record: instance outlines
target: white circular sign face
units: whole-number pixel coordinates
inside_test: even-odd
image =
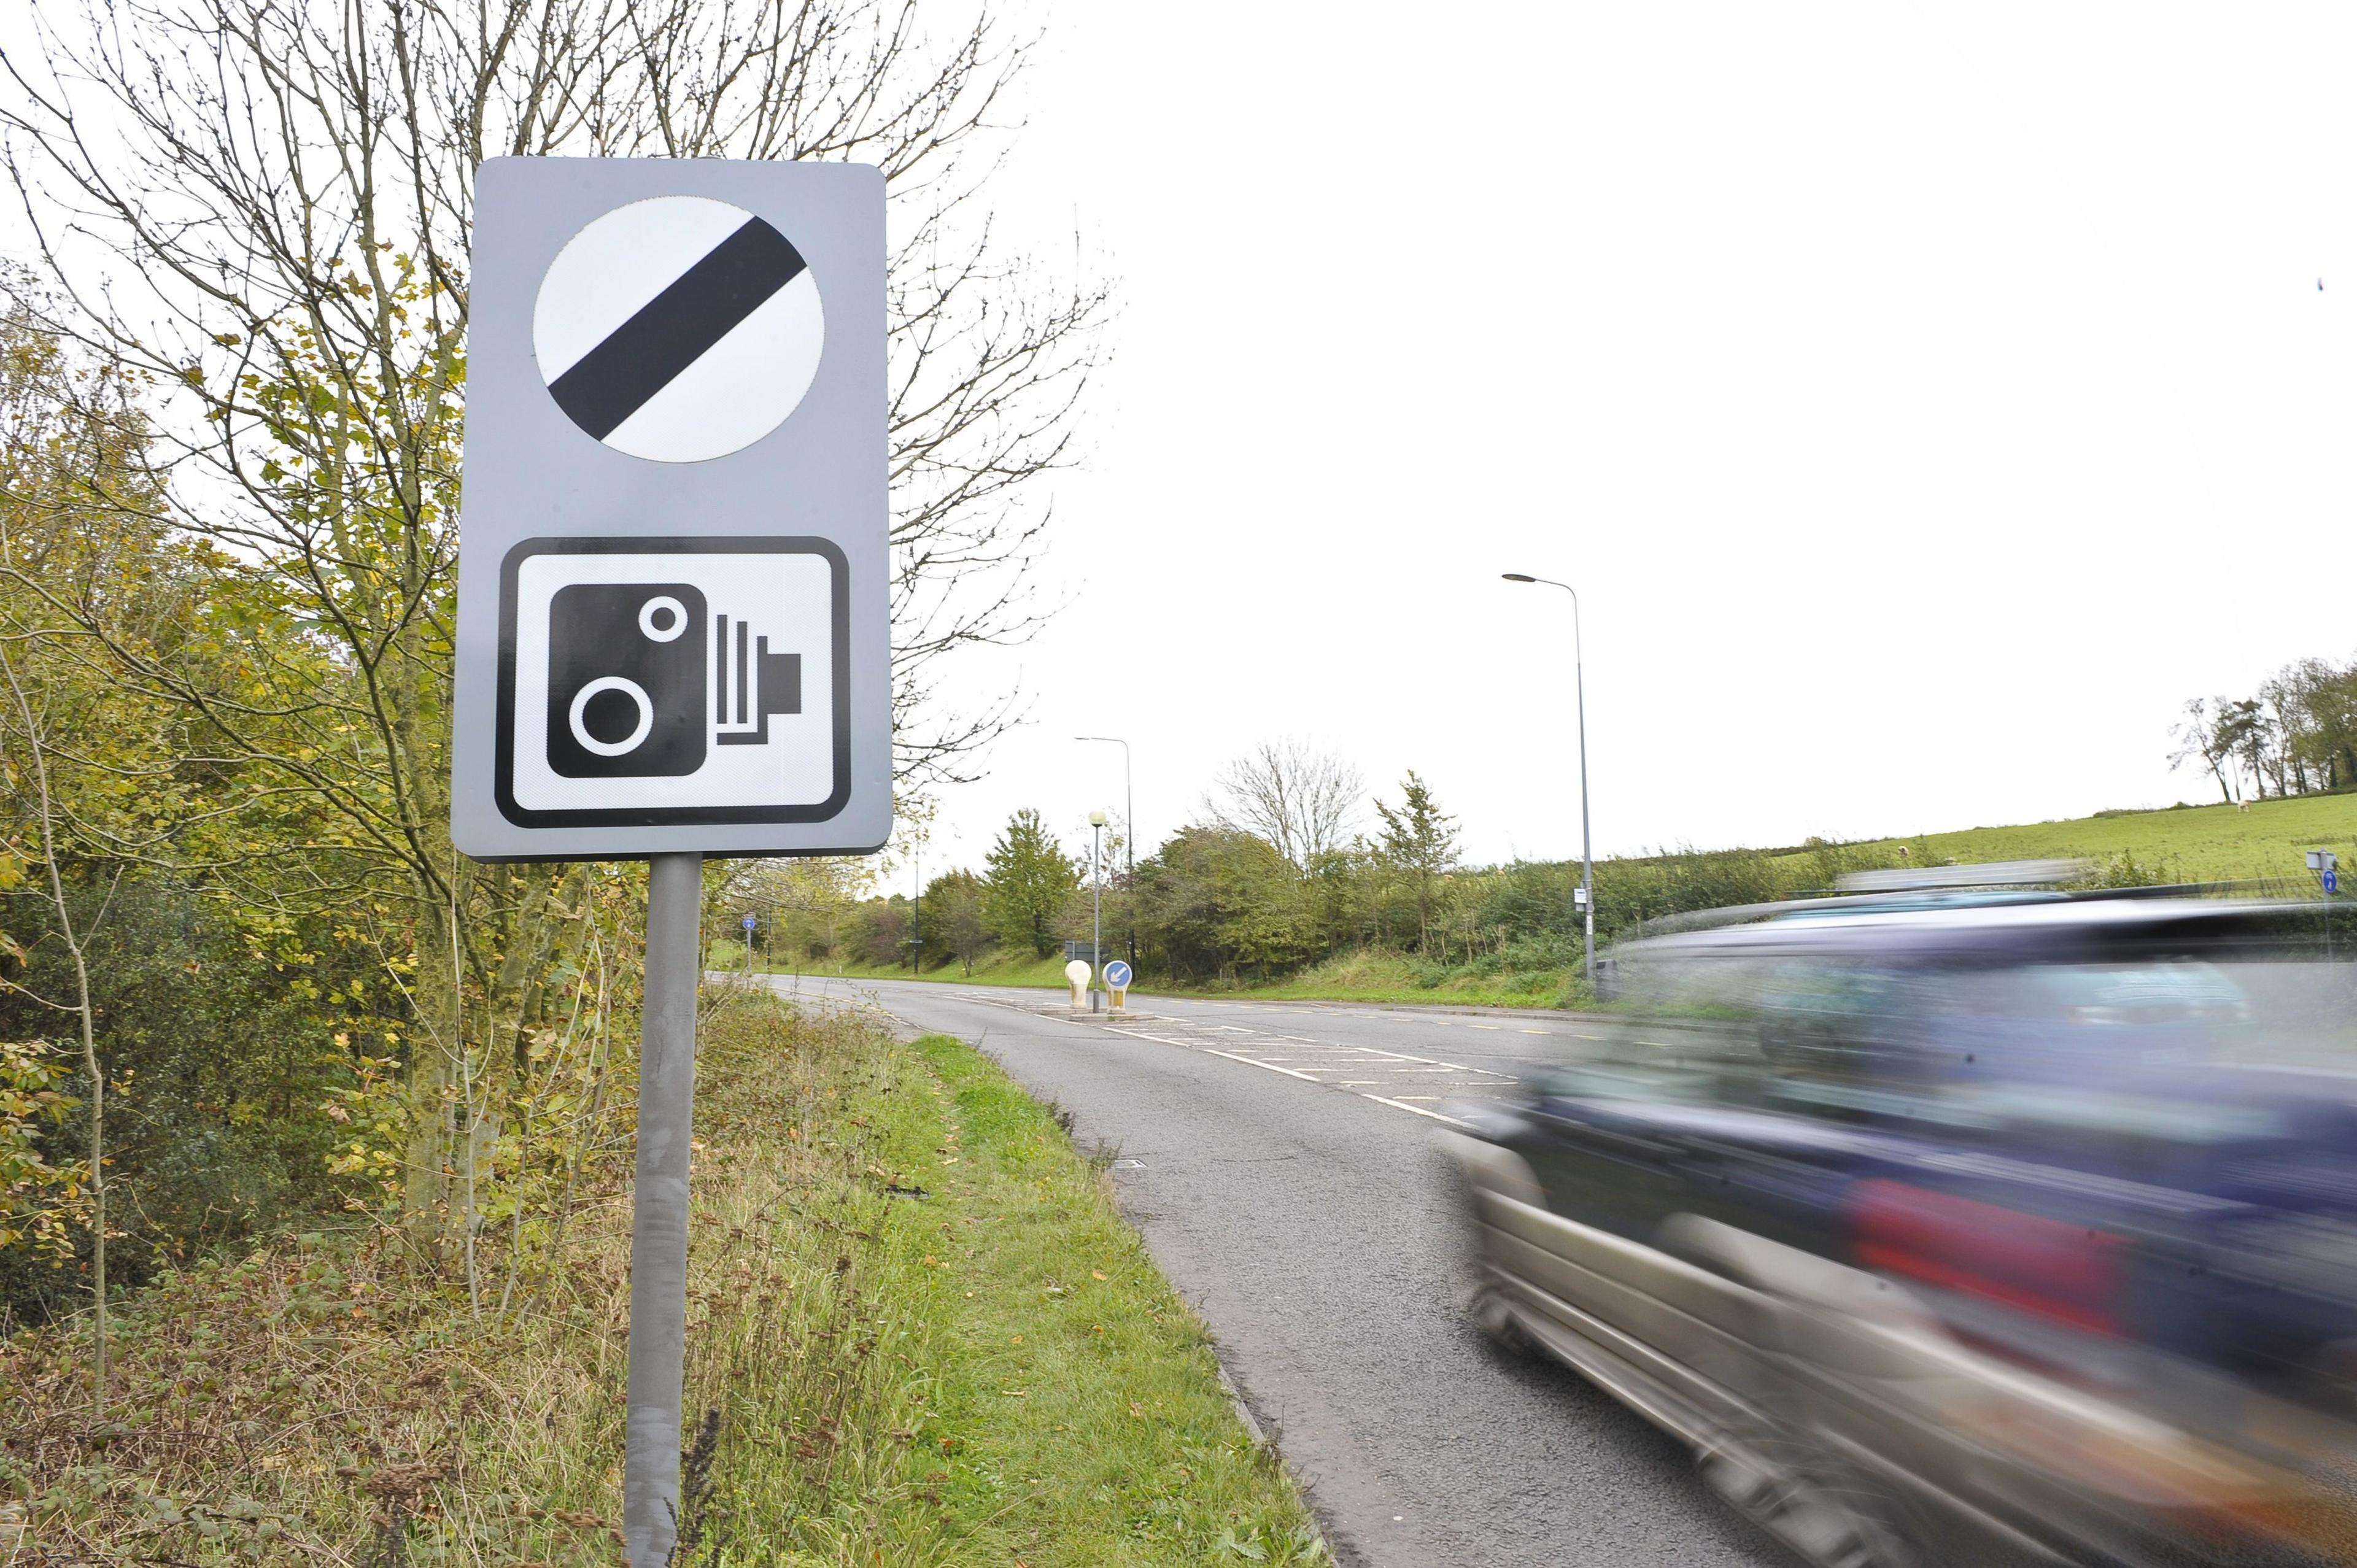
[[[533,318],[534,349],[542,375],[561,409],[587,434],[624,453],[656,461],[695,462],[734,453],[778,427],[806,394],[818,369],[823,342],[823,312],[816,283],[793,244],[768,221],[728,203],[691,196],[645,199],[612,210],[580,230],[551,263],[539,290]]]

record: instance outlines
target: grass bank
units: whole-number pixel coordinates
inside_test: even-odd
[[[2332,847],[2346,860],[2357,854],[2357,792],[2252,801],[2246,811],[2224,804],[2105,812],[2086,818],[1927,834],[1921,839],[1875,841],[1874,846],[1924,843],[1936,861],[1975,863],[2003,860],[2083,857],[2100,861],[2123,854],[2172,880],[2204,881],[2306,877],[2304,851]]]
[[[1221,1385],[1205,1332],[1113,1208],[1103,1168],[1073,1150],[1053,1119],[974,1050],[944,1037],[897,1044],[866,1026],[750,1000],[721,1012],[700,1055],[687,1399],[705,1428],[691,1455],[681,1563],[710,1565],[1282,1563],[1323,1561],[1323,1546],[1282,1466],[1243,1429]],[[93,1418],[86,1323],[23,1333],[0,1349],[0,1546],[33,1549],[10,1562],[565,1565],[618,1563],[629,1209],[627,1149],[597,1161],[589,1204],[553,1243],[554,1267],[516,1299],[471,1301],[462,1282],[415,1268],[386,1233],[306,1237],[185,1273],[123,1310],[109,1412]]]
[[[1034,960],[1028,953],[1014,954],[995,948],[977,960],[970,974],[957,961],[940,968],[928,967],[921,975],[914,975],[905,964],[887,967],[809,961],[799,969],[785,963],[755,966],[758,972],[782,974],[796,973],[849,979],[909,979],[999,986],[1062,988],[1065,960],[1060,955]],[[715,942],[711,956],[714,968],[733,970],[743,962],[743,950],[732,944]],[[1107,943],[1108,957],[1116,956],[1112,943]]]
[[[1551,971],[1485,976],[1425,965],[1409,956],[1375,951],[1344,953],[1277,983],[1240,987],[1177,986],[1154,979],[1139,993],[1207,997],[1531,1007],[1576,1005],[1582,994],[1569,972]],[[956,963],[915,976],[909,969],[812,963],[799,972],[855,980],[909,980],[1010,987],[1064,987],[1061,957],[1038,961],[993,953],[977,961],[970,975]],[[780,966],[760,972],[790,975],[796,971]]]

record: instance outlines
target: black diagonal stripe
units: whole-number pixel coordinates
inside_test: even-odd
[[[549,385],[557,403],[585,431],[602,440],[804,269],[804,259],[780,232],[760,218],[753,217]]]

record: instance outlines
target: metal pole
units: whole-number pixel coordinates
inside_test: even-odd
[[[921,854],[920,849],[913,856],[915,874],[915,889],[912,906],[912,975],[921,976],[921,900],[922,889],[921,868]]]
[[[1125,875],[1130,884],[1131,903],[1127,918],[1127,958],[1135,971],[1137,961],[1135,918],[1135,832],[1134,808],[1134,779],[1130,743],[1120,737],[1094,736],[1075,736],[1080,742],[1117,744],[1123,747],[1125,755]]]
[[[1501,574],[1507,582],[1544,584],[1564,589],[1573,598],[1575,620],[1575,661],[1582,817],[1582,874],[1580,895],[1584,921],[1583,943],[1585,976],[1592,995],[1595,987],[1594,924],[1595,897],[1590,829],[1584,707],[1584,664],[1578,594],[1569,584],[1518,573]]]
[[[1125,753],[1125,853],[1128,903],[1126,911],[1127,957],[1134,972],[1136,963],[1136,950],[1135,919],[1136,895],[1135,885],[1135,859],[1134,854],[1135,833],[1129,745],[1125,740],[1121,743]]]
[[[687,853],[651,856],[633,1217],[623,1521],[630,1568],[663,1568],[672,1553],[678,1528],[690,1157],[702,881],[700,854]]]
[[[1584,713],[1584,652],[1582,647],[1579,599],[1576,591],[1565,585],[1573,597],[1575,612],[1575,661],[1582,807],[1584,938],[1583,941],[1586,979],[1592,999],[1595,987],[1594,925],[1595,897],[1592,877],[1592,851],[1589,823],[1589,802]]]
[[[1092,965],[1093,973],[1101,975],[1103,968],[1101,922],[1102,857],[1101,853],[1102,822],[1092,824]]]

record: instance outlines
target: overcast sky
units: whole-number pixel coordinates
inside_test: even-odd
[[[1028,124],[995,196],[1003,220],[1045,253],[1070,255],[1073,225],[1124,297],[1082,471],[1061,481],[1051,573],[1072,603],[1029,647],[967,667],[976,693],[1022,680],[1033,721],[996,747],[986,781],[947,793],[931,863],[976,859],[1008,811],[1033,804],[1074,835],[1093,806],[1120,811],[1120,751],[1072,744],[1079,732],[1130,736],[1145,844],[1182,824],[1223,760],[1261,737],[1295,734],[1355,761],[1385,793],[1414,767],[1460,817],[1474,858],[1577,854],[1569,601],[1498,580],[1506,569],[1566,578],[1583,593],[1598,853],[1949,829],[2204,797],[2205,780],[2168,770],[2169,728],[2186,696],[2246,688],[2292,658],[2357,653],[2349,587],[2357,241],[2357,12],[2336,5],[1286,5],[1212,0],[1188,8],[1063,4],[1028,87]]]
[[[1410,767],[1431,781],[1477,861],[1578,852],[1569,600],[1498,580],[1511,569],[1573,581],[1584,596],[1595,833],[1598,854],[1932,831],[2205,797],[2204,779],[2168,769],[2169,730],[2187,696],[2244,691],[2293,658],[2357,656],[2351,432],[2357,427],[2357,7],[2025,3],[1321,5],[1211,0],[1176,8],[1027,0],[1045,27],[1011,160],[989,189],[999,231],[1060,267],[1074,256],[1117,279],[1123,304],[1085,429],[1086,466],[1060,479],[1044,592],[1068,606],[1029,646],[969,659],[952,696],[1027,692],[1030,721],[995,747],[985,780],[944,793],[928,868],[976,862],[1009,811],[1030,804],[1077,843],[1092,808],[1121,811],[1120,750],[1069,738],[1109,732],[1133,740],[1142,843],[1186,822],[1222,763],[1261,738],[1296,736],[1353,761],[1388,796]]]

